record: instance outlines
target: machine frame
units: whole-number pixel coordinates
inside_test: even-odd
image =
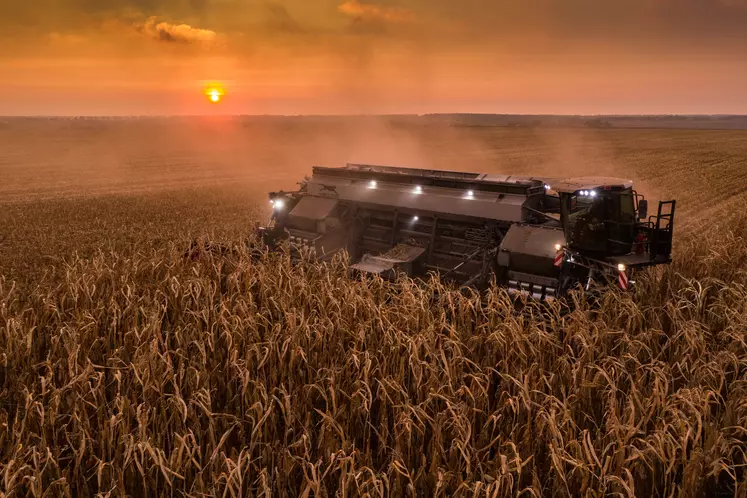
[[[292,257],[298,258],[303,247],[321,262],[344,250],[350,254],[353,270],[379,274],[389,279],[401,271],[413,277],[437,271],[443,279],[469,286],[482,286],[493,278],[513,292],[549,300],[579,285],[589,288],[593,282],[615,283],[626,290],[633,286],[633,274],[642,268],[670,263],[676,201],[660,201],[657,214],[648,217],[646,199],[633,189],[633,181],[611,178],[573,178],[567,179],[505,176],[453,171],[428,170],[372,165],[350,164],[342,168],[314,167],[295,192],[270,192],[273,213],[267,227],[258,228],[264,245],[273,250],[288,242]]]

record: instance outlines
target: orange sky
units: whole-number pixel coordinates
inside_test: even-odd
[[[247,0],[41,0],[19,3],[0,0],[0,115],[253,114],[427,113],[436,112],[629,114],[650,113],[747,113],[747,0],[376,0],[287,0],[282,2]],[[203,93],[205,83],[223,81],[227,95],[219,105],[210,105]]]

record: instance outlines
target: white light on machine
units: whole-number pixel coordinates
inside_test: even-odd
[[[589,192],[589,196],[594,197],[596,197],[597,193],[597,192],[592,190],[592,191]]]
[[[377,182],[375,180],[371,180],[368,185],[369,188],[371,189],[375,189],[377,186]]]
[[[418,186],[415,187],[413,191],[416,194],[421,194],[423,190],[422,191],[422,187],[418,185]]]
[[[284,202],[282,199],[278,199],[273,202],[273,206],[275,210],[282,210],[284,206]]]
[[[472,198],[474,197],[474,191],[472,190],[468,190],[466,193],[466,197],[471,199]]]
[[[554,247],[556,251],[560,251],[562,249],[562,245],[558,243],[557,242],[554,246]]]
[[[545,190],[550,190],[551,188],[551,186],[547,184],[544,185]]]
[[[626,265],[621,263],[622,264],[618,264],[617,267],[620,272],[625,272],[627,268]]]
[[[419,219],[420,218],[416,215],[414,216],[413,216],[412,220],[413,222],[417,222]]]

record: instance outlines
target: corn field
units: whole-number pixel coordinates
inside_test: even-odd
[[[343,258],[330,265],[303,265],[293,269],[283,256],[268,255],[255,263],[249,255],[184,262],[177,248],[126,257],[110,252],[68,262],[59,282],[22,293],[6,280],[0,284],[1,487],[7,496],[144,496],[155,495],[224,496],[663,496],[744,496],[747,436],[747,245],[736,236],[716,251],[643,276],[633,297],[612,291],[592,310],[578,294],[569,314],[556,305],[529,304],[519,311],[501,288],[483,294],[448,289],[435,280],[420,286],[405,278],[392,285],[379,280],[350,280]]]
[[[50,208],[8,207],[5,222],[14,245],[2,254],[0,285],[0,495],[9,497],[76,496],[305,497],[608,497],[746,497],[747,489],[747,209],[742,195],[677,232],[673,265],[639,274],[633,295],[610,289],[594,307],[581,292],[570,295],[568,304],[514,303],[501,287],[482,293],[451,288],[434,279],[422,285],[404,278],[393,283],[350,277],[344,256],[329,264],[291,265],[283,254],[268,254],[255,261],[248,252],[189,261],[182,257],[188,241],[175,225],[167,229],[157,221],[164,213],[182,208],[178,201],[118,200],[50,204]],[[191,217],[180,213],[179,222],[205,216],[205,226],[219,210],[210,200]],[[55,236],[33,226],[83,217]],[[236,215],[225,241],[250,225]],[[33,251],[42,239],[60,245],[42,250]],[[127,216],[138,223],[117,228]],[[102,224],[92,233],[84,221]],[[108,245],[101,234],[117,235]]]

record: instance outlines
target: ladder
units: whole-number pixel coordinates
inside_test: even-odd
[[[656,260],[660,255],[664,255],[668,260],[670,256],[672,248],[672,239],[674,219],[676,204],[674,199],[669,201],[660,201],[657,215],[653,224],[652,239],[650,249],[650,256],[652,260]]]

